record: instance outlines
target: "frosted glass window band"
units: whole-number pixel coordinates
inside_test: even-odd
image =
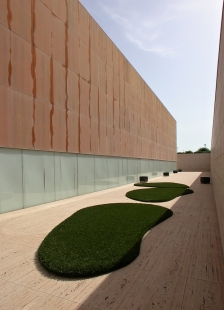
[[[156,160],[92,155],[53,152],[26,150],[0,148],[0,213],[3,213],[67,198],[102,190],[127,184],[137,182],[140,175],[146,175],[150,178],[161,176],[164,171],[172,171],[176,169],[176,162],[160,161]]]

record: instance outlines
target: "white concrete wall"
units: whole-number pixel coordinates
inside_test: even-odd
[[[217,76],[216,89],[215,102],[213,123],[212,140],[211,172],[213,183],[216,205],[218,217],[221,236],[223,249],[224,251],[224,21],[222,16],[222,23],[220,39],[219,55],[218,64]]]
[[[211,153],[196,153],[192,154],[177,154],[177,169],[182,169],[182,171],[191,172],[201,172],[210,171],[211,167],[210,162],[211,164]]]

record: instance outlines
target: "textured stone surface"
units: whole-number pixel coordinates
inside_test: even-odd
[[[194,154],[177,154],[177,169],[182,169],[182,171],[188,172],[205,171],[203,172],[211,171],[211,153],[198,153]]]
[[[70,279],[60,278],[50,274],[41,267],[36,257],[37,248],[45,236],[59,223],[78,210],[92,205],[115,202],[131,202],[124,194],[133,188],[132,184],[127,185],[117,188],[97,192],[0,215],[0,258],[1,262],[0,277],[0,296],[2,309],[65,309],[98,310],[113,309],[122,310],[127,309],[146,310],[157,309],[168,310],[209,309],[224,310],[224,304],[223,294],[224,288],[224,263],[212,184],[204,185],[200,184],[201,173],[182,173],[170,174],[169,181],[188,184],[194,191],[193,195],[188,195],[160,204],[173,210],[174,215],[151,230],[143,237],[139,256],[129,265],[112,273],[89,279]],[[160,177],[153,180],[167,182],[167,178]]]
[[[1,92],[0,103],[2,112],[7,114],[8,122],[13,128],[6,126],[7,131],[0,141],[0,147],[28,148],[66,152],[76,152],[106,155],[158,159],[176,161],[176,122],[159,100],[127,60],[81,4],[78,0],[24,0],[20,2],[16,0],[1,0],[0,7],[0,85],[7,88],[7,93],[11,93],[11,101],[4,102],[5,92]],[[20,106],[24,109],[28,107],[28,111],[21,111],[26,117],[14,117],[14,94],[15,90],[20,97],[28,95],[32,103],[31,107]],[[45,128],[47,132],[47,141],[42,141],[39,125],[39,113],[37,116],[38,124],[36,124],[36,115],[42,108],[35,110],[39,100],[44,101],[45,111],[51,106],[50,113],[44,115]],[[85,135],[82,128],[77,131],[76,121],[77,115],[81,120],[84,116],[89,118]],[[29,131],[23,140],[24,128]],[[77,134],[81,146],[77,147]]]
[[[223,87],[224,79],[224,27],[224,15],[222,15],[222,22],[220,40],[219,54],[218,63],[217,75],[216,88],[215,101],[213,123],[212,139],[211,154],[211,168],[212,180],[214,188],[215,198],[220,230],[221,234],[223,251],[224,254],[224,189],[224,127],[224,91]]]

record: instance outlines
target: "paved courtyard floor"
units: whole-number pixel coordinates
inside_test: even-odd
[[[54,276],[45,271],[39,264],[36,258],[36,250],[43,239],[56,225],[79,209],[93,205],[114,202],[134,202],[125,197],[125,193],[134,188],[133,185],[126,185],[118,188],[102,191],[44,205],[0,215],[0,309],[6,310],[27,309],[61,309],[98,310],[117,309],[144,310],[153,309],[174,310],[178,309],[193,310],[205,309],[210,310],[224,310],[224,263],[214,199],[212,184],[200,184],[200,172],[188,173],[183,172],[165,177],[153,179],[153,181],[168,181],[188,184],[194,190],[194,194],[184,196],[165,203],[159,204],[173,209],[174,215],[148,232],[143,238],[140,254],[136,260],[126,267],[109,274],[89,279],[67,279]]]

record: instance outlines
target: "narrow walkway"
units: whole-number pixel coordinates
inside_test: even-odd
[[[14,212],[0,215],[0,309],[4,310],[31,309],[53,309],[106,310],[111,309],[125,310],[123,309],[144,310],[154,309],[173,310],[179,309],[190,310],[206,309],[211,310],[224,310],[224,263],[214,199],[212,184],[200,184],[200,173],[181,173],[172,175],[168,178],[157,178],[152,181],[169,181],[187,184],[194,190],[194,194],[181,197],[160,205],[171,208],[174,213],[172,217],[157,226],[147,233],[143,240],[139,257],[130,265],[110,274],[94,278],[77,280],[58,278],[47,273],[38,263],[35,257],[36,251],[40,243],[49,231],[63,220],[79,209],[84,207],[103,203],[132,201],[124,196],[127,191],[133,189],[133,185],[126,185],[122,187],[82,196]]]

